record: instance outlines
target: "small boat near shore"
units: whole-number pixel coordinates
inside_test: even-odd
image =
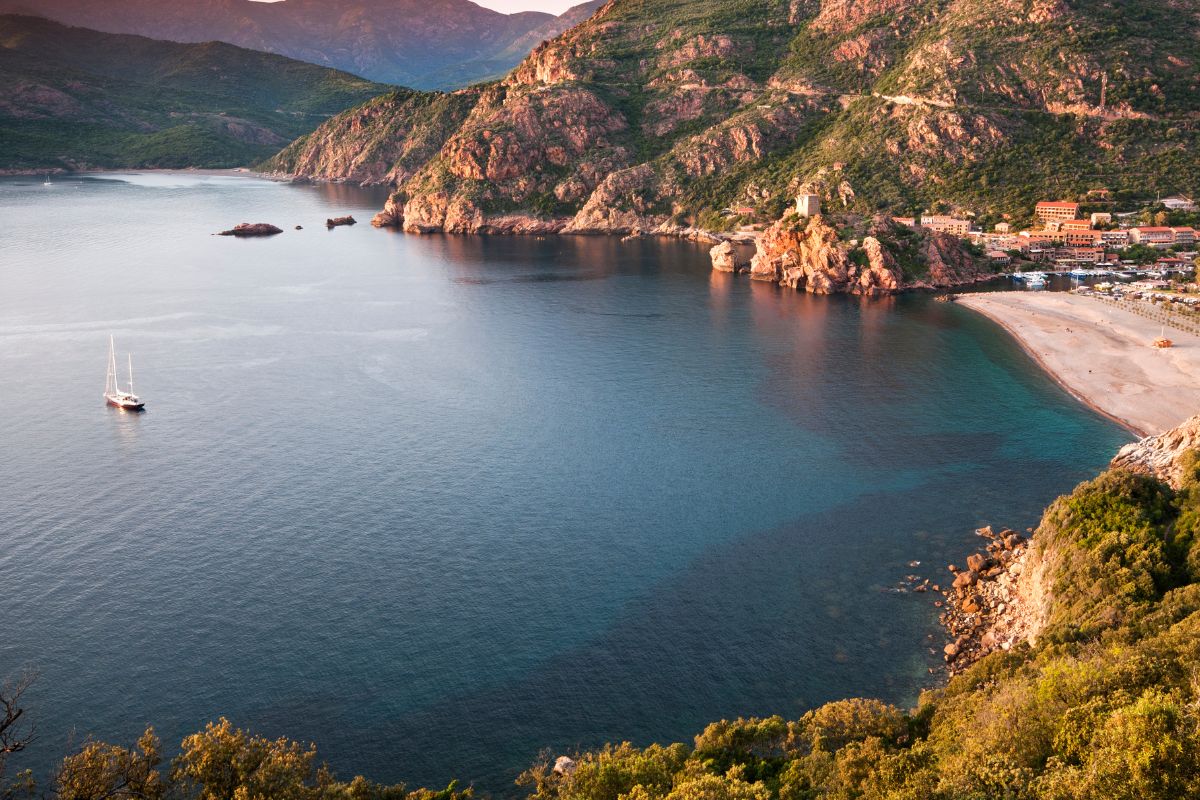
[[[140,411],[144,409],[144,402],[134,392],[131,354],[127,354],[129,378],[128,390],[121,389],[117,372],[114,337],[110,335],[110,347],[104,397],[107,404],[126,411]]]

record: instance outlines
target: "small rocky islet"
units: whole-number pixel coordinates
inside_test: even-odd
[[[282,233],[282,229],[272,224],[259,222],[261,223],[241,223],[228,230],[222,231],[216,234],[222,236],[247,237],[260,237],[271,236]]]

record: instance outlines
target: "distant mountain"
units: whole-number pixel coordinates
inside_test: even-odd
[[[559,17],[538,11],[506,15],[465,0],[286,0],[270,3],[247,0],[193,0],[169,3],[162,0],[0,0],[0,12],[30,14],[106,32],[134,34],[178,42],[221,41],[340,69],[378,81],[426,89],[454,88],[507,72],[544,39],[552,38],[586,17],[602,3],[598,0],[574,8]]]
[[[246,165],[270,154],[294,138],[311,131],[333,114],[393,88],[334,70],[220,43],[182,44],[68,27],[38,17],[0,16],[0,170],[100,167],[221,167]]]

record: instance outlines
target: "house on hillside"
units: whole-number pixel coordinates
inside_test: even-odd
[[[1164,207],[1170,210],[1193,211],[1196,209],[1196,205],[1190,198],[1180,195],[1173,195],[1160,201]]]
[[[970,231],[970,221],[942,215],[921,215],[921,226],[937,232],[941,232],[959,236],[966,236]]]
[[[1196,231],[1190,227],[1172,227],[1172,231],[1174,235],[1173,243],[1179,245],[1192,246],[1196,241]]]

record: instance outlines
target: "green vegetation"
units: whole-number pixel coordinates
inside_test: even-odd
[[[219,43],[187,45],[66,27],[40,18],[0,15],[0,170],[100,167],[228,167],[248,165],[277,151],[281,145],[313,129],[333,114],[385,91],[387,87],[341,72]]]
[[[972,800],[1172,800],[1200,795],[1200,483],[1200,456],[1186,454],[1182,487],[1176,492],[1151,477],[1113,470],[1085,483],[1047,508],[1025,567],[1040,574],[1042,626],[1035,643],[989,655],[941,688],[925,691],[915,709],[903,710],[866,698],[828,703],[791,722],[778,717],[713,722],[688,745],[636,747],[626,742],[575,755],[574,767],[556,772],[549,758],[533,765],[519,780],[531,800]],[[335,779],[311,746],[254,736],[221,720],[183,741],[179,755],[164,769],[159,741],[150,729],[131,749],[90,741],[64,760],[52,793],[66,800],[183,797],[207,800],[326,799],[468,800],[472,794],[453,785],[440,792]],[[0,716],[0,779],[7,745],[20,740],[16,725],[6,728]],[[11,798],[32,792],[28,776],[15,775],[6,786]]]

